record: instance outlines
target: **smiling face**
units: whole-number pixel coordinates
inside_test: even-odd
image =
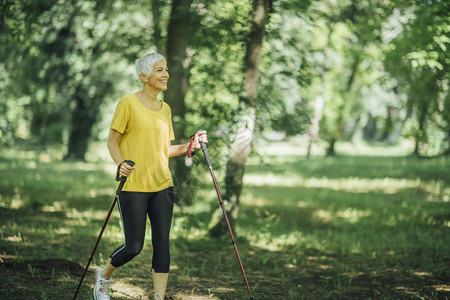
[[[146,75],[141,73],[140,76],[141,79],[144,84],[148,84],[151,88],[156,90],[159,91],[163,91],[167,90],[167,85],[169,77],[168,68],[166,62],[167,61],[162,60],[161,61],[155,62],[152,69],[151,73],[147,76]]]

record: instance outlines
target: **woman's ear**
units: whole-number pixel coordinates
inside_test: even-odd
[[[139,77],[141,81],[142,83],[143,81],[143,83],[148,81],[148,79],[146,75],[142,73],[139,75]]]

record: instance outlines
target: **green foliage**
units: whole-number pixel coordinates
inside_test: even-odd
[[[444,1],[311,1],[283,0],[272,3],[270,20],[263,46],[258,97],[256,137],[262,131],[278,130],[290,135],[307,132],[314,112],[314,101],[318,96],[325,100],[320,127],[321,138],[329,142],[341,139],[355,139],[364,131],[373,131],[371,139],[397,141],[404,125],[405,137],[412,137],[418,141],[417,152],[423,155],[436,155],[450,152],[449,127],[450,121],[448,88],[449,50],[449,30],[448,3]],[[114,102],[124,93],[139,88],[133,72],[134,59],[150,51],[163,50],[166,39],[170,5],[161,1],[106,1],[76,0],[67,2],[49,1],[18,1],[8,0],[1,3],[0,36],[0,55],[4,58],[0,64],[0,145],[5,146],[31,145],[43,149],[57,145],[61,150],[69,144],[80,144],[76,136],[104,139]],[[191,33],[188,52],[192,58],[189,76],[189,87],[186,97],[186,131],[191,132],[205,127],[216,142],[211,147],[224,148],[239,116],[238,104],[243,82],[242,66],[252,9],[251,1],[215,1],[193,1],[191,7]]]
[[[448,36],[450,29],[448,11],[450,5],[446,2],[424,2],[418,1],[412,6],[401,8],[404,18],[394,18],[393,24],[402,31],[396,39],[391,42],[386,54],[386,68],[389,72],[398,82],[398,90],[406,94],[408,98],[407,103],[409,116],[414,118],[415,125],[411,133],[416,140],[415,154],[420,155],[433,155],[448,151],[448,132],[450,132],[450,120],[448,114],[445,110],[448,94],[449,66],[450,60],[447,55],[450,42]],[[438,138],[437,141],[444,141],[441,148],[436,150],[433,144],[436,139],[430,138],[440,131],[443,133],[444,137]]]
[[[287,135],[294,135],[306,132],[310,123],[311,113],[309,106],[310,96],[307,92],[314,75],[313,66],[308,58],[310,54],[310,34],[311,28],[308,22],[308,16],[306,12],[299,10],[298,13],[283,10],[288,3],[280,1],[275,3],[268,27],[266,40],[263,46],[263,58],[261,64],[260,83],[257,106],[258,110],[257,127],[259,131],[272,130],[283,132]]]
[[[16,131],[21,123],[26,130],[22,135],[44,146],[59,143],[67,143],[72,115],[79,107],[83,107],[85,120],[96,120],[100,105],[112,97],[118,97],[117,91],[123,91],[132,77],[121,69],[142,52],[141,44],[149,43],[149,36],[143,34],[147,25],[138,4],[127,5],[127,10],[122,10],[124,3],[118,2],[74,1],[68,3],[56,2],[14,1],[2,8],[7,12],[2,29],[6,40],[1,50],[11,49],[2,65],[7,73],[8,90],[5,91],[3,103],[8,108],[14,103],[17,110],[23,113],[16,123]],[[1,127],[0,131],[11,132],[10,128]],[[23,99],[17,107],[17,99]],[[90,130],[84,134],[90,135]],[[84,125],[77,122],[77,126]]]
[[[249,25],[251,3],[241,2],[208,1],[196,7],[196,16],[195,20],[198,29],[192,37],[192,43],[195,47],[190,76],[190,85],[186,100],[188,113],[193,128],[196,128],[201,121],[210,128],[218,128],[229,125],[238,103],[238,96],[241,90],[242,80],[242,64],[245,51],[243,47],[246,38]]]
[[[289,112],[285,111],[280,115],[278,119],[273,118],[272,123],[272,128],[277,131],[284,132],[289,136],[304,133],[308,127],[307,127],[310,122],[310,115],[309,108],[305,106],[305,102],[300,102],[295,104],[293,112]]]

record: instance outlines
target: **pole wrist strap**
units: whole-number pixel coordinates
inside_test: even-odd
[[[187,154],[188,157],[192,157],[195,153],[194,150],[192,150],[195,134],[193,135],[191,135],[190,140],[188,147]]]

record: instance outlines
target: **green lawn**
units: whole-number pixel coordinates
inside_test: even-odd
[[[420,159],[398,156],[361,156],[315,157],[309,160],[297,155],[253,157],[247,166],[238,224],[236,230],[237,242],[250,284],[257,299],[450,299],[450,159]],[[115,169],[113,163],[37,162],[31,156],[18,159],[0,157],[0,255],[2,259],[0,278],[0,299],[60,299],[64,292],[70,300],[113,199],[115,184],[113,180]],[[168,292],[177,299],[248,299],[247,293],[229,237],[217,241],[207,236],[207,229],[212,210],[217,207],[217,200],[208,172],[199,154],[197,172],[204,175],[195,189],[194,205],[187,207],[176,206],[172,230],[172,268]],[[148,235],[143,253],[118,272],[113,286],[115,299],[144,299],[151,287],[149,274],[151,257],[151,239]],[[122,242],[120,219],[116,210],[106,230],[83,286],[79,299],[89,299],[93,281],[93,270],[104,262],[112,250]],[[216,174],[220,179],[223,171],[217,169]]]

